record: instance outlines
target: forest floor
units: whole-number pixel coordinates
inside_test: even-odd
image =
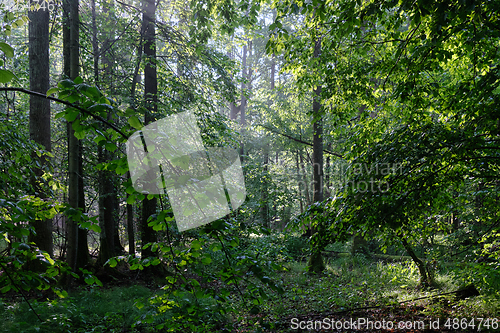
[[[223,316],[216,317],[226,326],[220,332],[456,332],[500,331],[500,301],[498,297],[483,294],[479,296],[461,300],[457,299],[451,294],[437,298],[431,296],[456,291],[461,286],[453,272],[444,270],[436,273],[436,285],[434,289],[421,290],[418,286],[418,271],[410,261],[393,262],[342,255],[327,259],[327,269],[323,275],[310,275],[305,272],[305,263],[300,261],[284,263],[284,271],[274,273],[272,278],[280,281],[285,292],[280,295],[268,290],[268,298],[257,315],[251,314],[246,305],[236,300],[230,307],[234,310]],[[20,297],[0,299],[0,332],[166,332],[166,328],[155,330],[153,326],[137,325],[154,308],[147,301],[162,292],[157,281],[142,279],[136,272],[132,272],[127,279],[104,281],[104,287],[82,287],[72,292],[65,298],[31,298],[31,306],[41,318],[42,323]]]

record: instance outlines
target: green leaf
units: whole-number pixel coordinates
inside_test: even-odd
[[[68,295],[67,291],[63,290],[62,291],[58,289],[55,289],[54,291],[57,296],[61,298],[66,298]]]
[[[64,116],[67,121],[72,122],[78,117],[79,113],[79,112],[77,109],[73,108],[68,108]]]
[[[113,143],[109,142],[105,144],[105,148],[110,151],[113,152],[117,149],[117,146]]]
[[[191,243],[191,247],[192,249],[197,251],[201,249],[201,242],[199,240],[195,240]]]
[[[2,50],[4,52],[5,56],[9,58],[13,58],[14,56],[14,51],[12,47],[6,43],[4,42],[0,42],[0,50]]]
[[[162,223],[158,223],[153,225],[153,230],[156,231],[160,231],[165,229],[164,226],[164,224]]]
[[[128,205],[129,204],[133,204],[135,202],[136,198],[136,194],[134,194],[136,193],[132,194],[128,197],[126,201]]]
[[[25,21],[23,19],[19,19],[17,20],[11,25],[15,28],[20,27],[25,24]]]
[[[79,131],[75,131],[75,133],[74,134],[77,139],[81,140],[85,138],[86,132],[85,130],[81,130]]]
[[[131,116],[136,114],[136,110],[133,109],[129,107],[129,109],[128,107],[125,111],[125,116]]]
[[[61,80],[58,84],[58,87],[61,88],[72,88],[75,84],[74,82],[68,79],[63,79],[65,80]]]
[[[110,105],[100,103],[102,104],[96,104],[88,108],[88,111],[94,113],[105,112],[112,111],[115,109]]]
[[[97,233],[100,233],[101,231],[101,230],[100,226],[96,224],[92,224],[89,228],[91,230]]]
[[[212,261],[212,259],[211,258],[207,256],[208,257],[204,257],[202,260],[202,263],[206,265],[210,264]]]
[[[94,277],[90,276],[88,277],[87,277],[84,279],[85,281],[88,285],[92,285],[95,281]]]
[[[103,285],[101,281],[96,277],[94,277],[95,282],[98,286],[103,287]]]
[[[110,267],[115,267],[117,264],[117,260],[115,258],[111,258],[105,263],[106,264],[104,265],[109,264]]]
[[[54,87],[52,88],[51,88],[47,91],[46,96],[50,96],[52,94],[59,92],[59,88],[58,87]]]
[[[72,126],[73,130],[77,131],[81,131],[83,127],[80,124],[80,120],[75,120],[72,124]]]
[[[128,119],[128,123],[134,128],[137,129],[141,129],[142,127],[142,125],[138,118],[136,116],[132,116]]]
[[[15,76],[12,72],[8,70],[0,69],[0,83],[7,83],[11,81]]]
[[[79,76],[75,78],[74,83],[76,84],[80,84],[84,82],[82,78]]]

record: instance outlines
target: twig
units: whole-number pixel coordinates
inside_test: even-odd
[[[4,265],[0,261],[0,265],[14,286],[18,289],[22,296],[24,300],[25,300],[29,307],[33,312],[36,316],[40,322],[44,322],[43,321],[38,314],[34,309],[29,301],[23,292],[21,288],[17,286],[17,285]]]
[[[273,133],[286,137],[292,140],[309,146],[313,146],[313,144],[294,137],[284,133],[282,133],[276,130],[265,125],[260,124],[256,126],[258,126],[262,127],[268,130]],[[323,148],[323,152],[336,156],[340,158],[343,158],[343,156],[337,153],[324,149]]]

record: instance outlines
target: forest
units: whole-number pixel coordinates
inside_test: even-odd
[[[500,0],[0,0],[0,332],[479,332],[499,331],[500,326]]]

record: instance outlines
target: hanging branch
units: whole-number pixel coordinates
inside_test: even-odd
[[[62,104],[72,107],[93,118],[103,123],[115,131],[127,140],[129,136],[123,133],[120,129],[103,118],[90,112],[84,108],[64,100],[54,97],[45,95],[45,94],[18,87],[0,87],[0,91],[16,91],[48,99],[56,102]]]
[[[285,137],[297,142],[300,143],[310,146],[313,146],[313,144],[296,138],[284,133],[282,133],[276,130],[265,125],[260,124],[256,125],[262,127],[271,132]],[[343,156],[337,153],[330,151],[326,149],[323,149],[323,152],[336,156],[343,159]]]

